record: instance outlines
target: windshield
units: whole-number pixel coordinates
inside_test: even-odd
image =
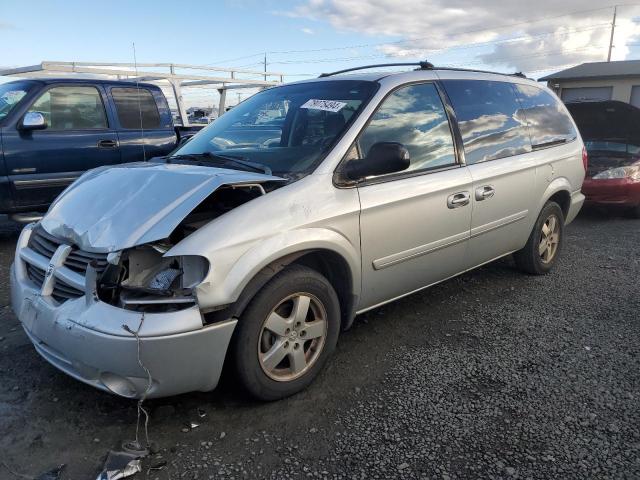
[[[601,140],[586,140],[584,143],[588,152],[594,154],[598,152],[603,152],[636,155],[640,154],[640,146],[632,144],[626,142],[626,139],[603,139]]]
[[[0,120],[1,122],[26,95],[33,84],[28,82],[9,82],[11,83],[0,84]]]
[[[377,84],[373,82],[349,80],[337,80],[289,85],[265,90],[239,104],[215,121],[174,153],[171,158],[181,157],[186,158],[198,155],[205,161],[225,157],[251,162],[269,169],[276,175],[291,179],[297,179],[311,172],[319,163],[356,117],[376,90]]]

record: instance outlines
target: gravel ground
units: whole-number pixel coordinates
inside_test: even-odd
[[[228,376],[216,393],[187,395],[149,402],[151,417],[149,431],[156,453],[145,461],[146,467],[167,461],[166,468],[137,477],[154,479],[283,478],[344,478],[355,479],[422,478],[540,478],[640,478],[640,296],[638,292],[640,273],[640,221],[589,211],[567,228],[567,241],[560,266],[548,277],[521,276],[508,258],[359,317],[353,329],[343,334],[334,360],[309,390],[280,402],[261,404],[246,399]],[[0,459],[17,472],[34,475],[62,463],[68,464],[64,479],[94,479],[108,450],[134,435],[135,404],[94,390],[56,371],[37,356],[7,305],[8,266],[13,254],[15,228],[0,229],[0,305]],[[0,478],[12,478],[2,466]]]

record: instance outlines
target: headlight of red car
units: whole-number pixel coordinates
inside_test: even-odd
[[[593,179],[621,179],[625,178],[629,179],[633,181],[640,181],[640,162],[637,162],[632,165],[628,166],[619,167],[607,170],[599,173],[593,176]]]

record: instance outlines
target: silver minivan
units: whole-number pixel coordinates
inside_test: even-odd
[[[230,110],[166,158],[93,170],[83,175],[58,198],[40,222],[26,226],[19,239],[11,277],[13,308],[37,351],[54,366],[85,383],[129,398],[156,397],[215,389],[224,366],[249,393],[263,400],[274,400],[300,391],[313,381],[334,351],[340,331],[349,328],[357,315],[512,253],[518,266],[528,274],[546,274],[556,265],[563,245],[565,225],[572,221],[585,201],[580,191],[588,159],[573,121],[558,98],[546,88],[524,77],[454,69],[438,69],[423,61],[413,71],[334,75],[264,90]]]

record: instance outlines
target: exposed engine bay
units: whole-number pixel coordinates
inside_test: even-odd
[[[185,238],[214,219],[266,193],[263,186],[258,184],[224,186],[215,191],[186,216],[167,238],[121,251],[111,253],[108,257],[109,264],[97,281],[96,293],[102,301],[124,309],[148,312],[163,312],[179,310],[193,306],[197,300],[191,291],[208,275],[209,263],[206,258],[198,256],[167,257],[163,255]]]

